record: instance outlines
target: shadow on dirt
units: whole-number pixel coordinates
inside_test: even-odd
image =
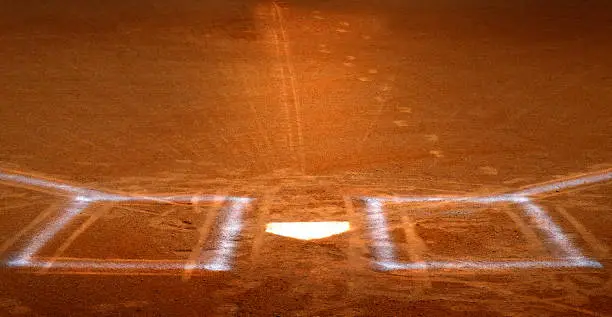
[[[74,0],[60,1],[27,0],[23,1],[13,1],[1,0],[0,5],[0,36],[7,34],[35,32],[36,33],[69,33],[74,35],[84,33],[109,33],[127,31],[136,28],[154,32],[165,29],[187,28],[197,32],[208,32],[212,31],[223,33],[232,38],[239,38],[250,39],[256,34],[253,19],[253,10],[259,1],[253,0],[206,1],[186,0],[169,1],[155,0],[133,0],[83,1]]]

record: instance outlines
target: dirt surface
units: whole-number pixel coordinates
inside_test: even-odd
[[[612,182],[612,1],[502,1],[298,0],[279,2],[248,0],[0,1],[0,316],[553,316],[612,315],[612,233]],[[450,201],[383,204],[384,230],[376,231],[371,197],[494,197],[528,188],[544,188],[547,181],[559,186],[549,191],[525,195],[541,209],[522,201]],[[325,239],[303,241],[264,232],[269,222],[348,221],[351,230]],[[380,253],[389,243],[395,248],[395,260],[402,263],[485,263],[486,268],[380,269]],[[533,263],[564,260],[563,250],[576,250],[601,266],[545,266]],[[227,257],[227,270],[188,269],[185,262]],[[567,185],[579,177],[601,177],[583,186]],[[30,251],[29,265],[16,265],[14,259]],[[489,263],[518,263],[524,267],[499,268]],[[133,198],[123,201],[101,196],[101,192]]]

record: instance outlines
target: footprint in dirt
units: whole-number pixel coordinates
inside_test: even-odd
[[[197,230],[197,227],[192,220],[188,219],[172,219],[166,218],[158,217],[153,219],[149,222],[149,226],[159,229],[183,232],[187,232]]]

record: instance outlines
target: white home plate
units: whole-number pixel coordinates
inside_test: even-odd
[[[281,236],[304,240],[309,240],[320,239],[343,233],[349,230],[350,226],[349,222],[273,222],[266,225],[266,232]]]

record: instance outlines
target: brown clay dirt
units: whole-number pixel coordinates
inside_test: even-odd
[[[595,0],[484,1],[308,0],[278,1],[236,0],[0,1],[0,172],[26,175],[98,190],[144,195],[163,194],[216,194],[255,198],[246,209],[230,271],[137,270],[46,267],[22,268],[9,265],[11,258],[29,245],[33,233],[64,213],[70,197],[57,191],[2,180],[0,189],[0,316],[612,316],[612,215],[611,182],[535,196],[535,200],[585,255],[600,262],[603,268],[448,269],[377,271],[363,196],[485,195],[512,192],[531,184],[568,179],[581,173],[610,173],[612,162],[612,2]],[[224,234],[221,213],[228,203],[96,202],[56,233],[37,253],[36,257],[110,263],[122,259],[153,263],[160,260],[182,262],[193,258],[214,256],[216,239]],[[385,206],[389,235],[400,261],[502,261],[558,258],[558,249],[530,226],[514,204],[420,203]],[[349,221],[352,230],[325,239],[305,241],[265,233],[267,222]]]

